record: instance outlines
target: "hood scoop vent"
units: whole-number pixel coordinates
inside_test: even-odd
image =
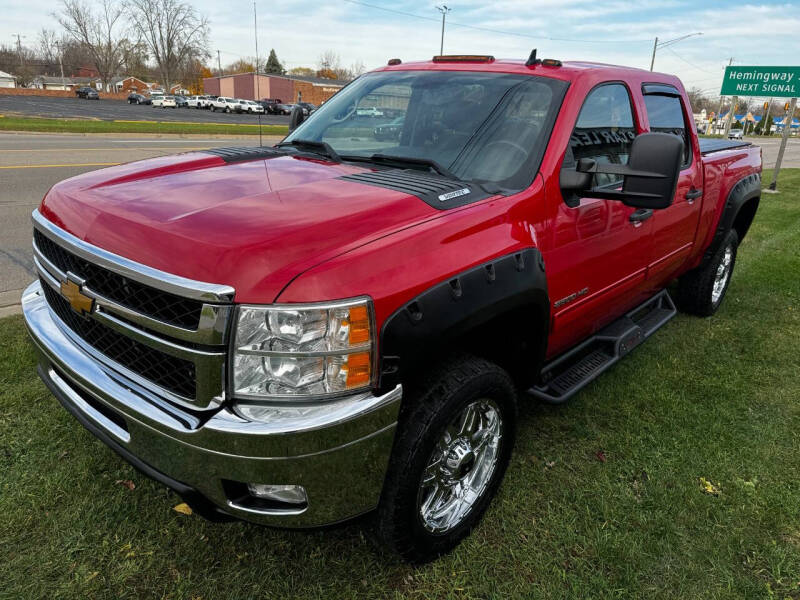
[[[285,154],[271,147],[258,146],[254,147],[223,147],[207,149],[201,152],[217,156],[227,163],[243,161],[278,157]]]
[[[440,211],[465,205],[488,198],[492,195],[472,184],[439,177],[425,175],[416,170],[389,169],[389,170],[374,171],[345,175],[338,179],[385,188],[413,195]]]

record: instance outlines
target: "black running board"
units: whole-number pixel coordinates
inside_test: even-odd
[[[530,394],[549,403],[558,404],[566,401],[626,355],[677,314],[675,306],[666,289],[658,294],[574,348],[545,365],[542,369],[541,378],[542,383],[529,388]]]

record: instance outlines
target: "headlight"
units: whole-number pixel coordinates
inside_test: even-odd
[[[322,396],[363,389],[369,386],[372,378],[373,343],[372,306],[368,298],[320,304],[265,306],[239,306],[232,357],[233,385],[233,396],[242,399],[284,398],[299,399],[304,396]]]

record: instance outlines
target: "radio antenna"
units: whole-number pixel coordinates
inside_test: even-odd
[[[254,25],[255,47],[256,59],[255,70],[256,98],[256,102],[260,102],[260,87],[259,64],[258,43],[257,22],[256,1],[254,0],[253,4],[254,10]],[[262,124],[261,115],[259,112],[257,115],[259,130],[259,146],[263,146],[262,137]]]

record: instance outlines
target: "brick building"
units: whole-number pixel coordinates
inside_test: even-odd
[[[290,103],[301,101],[308,102],[318,105],[327,100],[343,87],[347,82],[336,80],[294,76],[282,76],[270,74],[256,74],[251,72],[219,77],[204,78],[204,93],[208,94],[254,100],[268,98],[279,99],[283,102]]]

